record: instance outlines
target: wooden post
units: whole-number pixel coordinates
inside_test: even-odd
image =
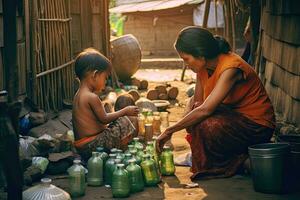
[[[17,41],[16,18],[16,7],[17,5],[16,0],[3,0],[3,22],[4,54],[3,61],[5,72],[5,87],[7,90],[9,95],[9,99],[10,101],[14,101],[18,96],[18,86],[19,86],[17,62]]]
[[[203,28],[207,28],[208,19],[209,15],[210,7],[211,0],[206,0],[205,3],[205,9],[204,14],[203,25],[202,23]]]

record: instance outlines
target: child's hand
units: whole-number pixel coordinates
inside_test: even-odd
[[[137,116],[139,112],[139,110],[137,106],[127,106],[125,109],[125,115],[130,116]]]

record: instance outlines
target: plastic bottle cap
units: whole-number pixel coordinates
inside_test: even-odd
[[[116,159],[114,160],[116,164],[117,164],[121,163],[121,159]]]
[[[119,149],[116,148],[113,148],[112,147],[111,152],[115,152]]]
[[[142,150],[144,148],[142,146],[138,146],[137,149]]]
[[[43,184],[50,184],[52,181],[52,179],[48,178],[42,178],[41,181]]]
[[[135,141],[139,141],[139,138],[135,137],[132,139]]]
[[[126,157],[130,157],[132,155],[130,153],[126,153],[125,155]]]
[[[132,147],[133,149],[134,145],[128,145],[128,148],[131,148]]]
[[[129,163],[135,163],[136,161],[137,160],[133,158],[133,159],[128,160]]]
[[[109,157],[116,157],[116,154],[109,154]]]
[[[168,150],[170,149],[170,146],[165,145],[163,148],[163,149]]]
[[[119,149],[117,149],[117,153],[122,153],[123,151]]]
[[[130,153],[132,154],[136,154],[137,152],[137,150],[131,150]]]
[[[76,159],[72,162],[75,164],[80,164],[81,162],[81,160],[77,159]]]
[[[98,147],[95,149],[99,152],[103,152],[104,150],[104,148],[102,147]]]
[[[117,163],[117,167],[122,167],[126,166],[122,163],[119,163],[118,165]]]

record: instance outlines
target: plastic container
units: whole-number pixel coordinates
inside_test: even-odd
[[[174,175],[175,171],[175,167],[174,162],[173,155],[172,151],[171,151],[169,146],[164,146],[163,151],[160,158],[161,162],[161,166],[160,170],[162,175],[167,175],[165,176]]]
[[[144,128],[145,124],[145,116],[143,114],[139,114],[138,117],[138,127],[139,125],[138,135],[144,137],[145,131],[145,126]]]
[[[124,169],[124,164],[117,164],[117,167],[113,174],[112,181],[112,193],[114,198],[124,198],[129,196],[130,192],[130,188],[128,172]]]
[[[52,180],[48,178],[45,178],[41,179],[41,184],[34,186],[28,189],[23,192],[23,200],[71,200],[71,198],[69,194],[63,190],[51,184]]]
[[[130,151],[135,150],[135,148],[133,144],[129,144],[131,145],[128,145],[128,148],[125,152],[125,154],[130,153]]]
[[[104,166],[109,157],[108,155],[104,150],[104,148],[99,146],[99,147],[96,148],[96,151],[99,152],[99,155],[103,162],[103,164]]]
[[[88,161],[88,172],[87,179],[88,185],[93,186],[99,186],[103,185],[103,162],[100,156],[99,152],[92,152],[92,156]]]
[[[125,166],[126,168],[129,164],[129,159],[130,161],[132,159],[132,155],[130,153],[126,153],[125,156],[124,160],[123,158],[123,163]]]
[[[162,112],[160,113],[161,125],[162,129],[167,129],[165,128],[169,127],[169,113],[167,112]]]
[[[291,190],[294,191],[298,191],[300,188],[300,172],[299,168],[300,164],[300,135],[279,135],[277,139],[278,142],[285,142],[291,145],[291,157],[290,164],[291,168],[290,172],[292,176],[290,181],[291,183]]]
[[[85,179],[85,168],[81,165],[81,161],[79,160],[74,160],[73,162],[74,164],[68,169],[69,179],[69,190],[72,197],[76,197],[83,196],[85,193],[86,186]]]
[[[136,164],[140,165],[141,161],[141,159],[138,155],[137,157],[137,150],[134,150],[130,151],[130,152],[132,156],[132,160],[133,158],[136,162]]]
[[[152,123],[150,124],[145,124],[145,141],[150,141],[152,139],[153,135],[153,127]]]
[[[287,183],[289,178],[289,167],[290,149],[290,145],[286,143],[265,143],[263,144],[253,145],[248,148],[250,157],[251,168],[253,183],[255,191],[266,193],[283,193],[287,192],[288,187]]]
[[[130,159],[132,160],[129,160],[129,164],[126,169],[128,172],[130,188],[130,192],[132,193],[139,192],[144,190],[144,182],[141,168],[140,166],[136,164],[134,159]]]
[[[139,138],[138,137],[134,137],[133,140],[133,144],[136,149],[143,148],[145,147],[143,145],[140,141],[139,143]]]
[[[105,165],[104,172],[104,177],[105,185],[111,185],[112,181],[112,175],[115,169],[115,164],[116,154],[109,154],[109,158],[106,163]]]
[[[160,179],[158,171],[156,167],[155,161],[152,158],[151,160],[149,153],[148,155],[144,155],[144,160],[141,164],[142,171],[143,173],[144,181],[146,186],[153,186],[157,185],[160,181]]]

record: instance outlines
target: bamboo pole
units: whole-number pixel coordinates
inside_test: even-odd
[[[235,25],[234,10],[234,5],[233,0],[230,0],[231,12],[230,11],[231,17],[231,21],[232,21],[231,25],[232,29],[232,38],[233,36],[232,45],[232,49],[234,52],[236,48],[236,44],[235,40],[236,36],[235,31]]]
[[[208,18],[209,17],[210,5],[211,0],[206,0],[205,3],[205,9],[204,13],[203,26],[205,28],[207,28]]]

